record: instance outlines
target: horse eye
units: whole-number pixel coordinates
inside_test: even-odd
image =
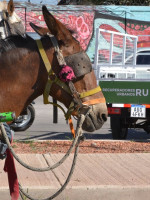
[[[58,43],[59,46],[64,46],[65,44],[63,40],[59,40]]]

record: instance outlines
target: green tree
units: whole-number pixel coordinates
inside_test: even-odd
[[[81,2],[80,0],[81,4],[86,5],[91,5],[89,4],[96,5],[136,5],[149,6],[150,4],[150,0],[81,0]]]

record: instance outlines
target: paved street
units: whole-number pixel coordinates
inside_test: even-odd
[[[35,120],[33,124],[30,128],[23,132],[16,132],[15,135],[15,139],[37,139],[41,140],[56,139],[56,140],[63,139],[69,139],[71,136],[69,126],[67,125],[62,111],[59,108],[58,114],[59,112],[58,120],[58,124],[53,124],[53,109],[52,105],[44,105],[42,96],[35,100],[35,104],[34,105],[36,112],[36,116]],[[99,139],[108,140],[108,139],[112,140],[112,137],[110,127],[110,120],[109,117],[107,121],[101,129],[91,134],[92,133],[85,132],[86,139],[94,139],[98,140]],[[150,139],[150,135],[146,133],[143,129],[135,129],[137,130],[130,129],[129,132],[127,139],[130,140],[148,140]],[[74,126],[75,128],[76,121],[74,121]]]

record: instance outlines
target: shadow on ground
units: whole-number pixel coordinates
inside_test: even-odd
[[[31,136],[27,136],[22,139],[23,140],[35,140],[33,139],[42,140],[72,140],[73,137],[72,136],[70,132],[49,132],[45,133],[44,131],[43,135],[41,131],[41,134]],[[140,140],[145,140],[149,141],[150,139],[150,134],[148,134],[144,131],[141,129],[129,129],[128,131],[128,135],[126,140],[135,140],[133,141]],[[103,134],[101,133],[84,133],[85,138],[88,140],[112,140],[112,137],[111,130],[108,130],[108,133]]]

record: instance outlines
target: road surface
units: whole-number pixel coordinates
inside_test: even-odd
[[[69,127],[65,120],[63,112],[59,109],[58,112],[58,122],[57,124],[53,124],[53,106],[51,105],[44,105],[43,102],[43,97],[41,96],[35,100],[34,108],[35,106],[36,115],[35,120],[33,124],[30,128],[25,131],[21,132],[15,132],[15,136],[14,139],[19,140],[19,139],[26,140],[32,139],[45,140],[49,140],[53,139],[58,140],[62,139],[64,140],[71,139],[72,137]],[[85,134],[86,139],[107,140],[112,140],[112,137],[110,127],[110,121],[109,117],[106,123],[105,123],[101,129],[96,131],[93,133],[84,132]],[[136,130],[132,129],[130,129],[128,135],[127,140],[150,140],[150,135],[145,132],[144,130],[140,129]],[[76,121],[74,121],[74,126],[75,128]]]

